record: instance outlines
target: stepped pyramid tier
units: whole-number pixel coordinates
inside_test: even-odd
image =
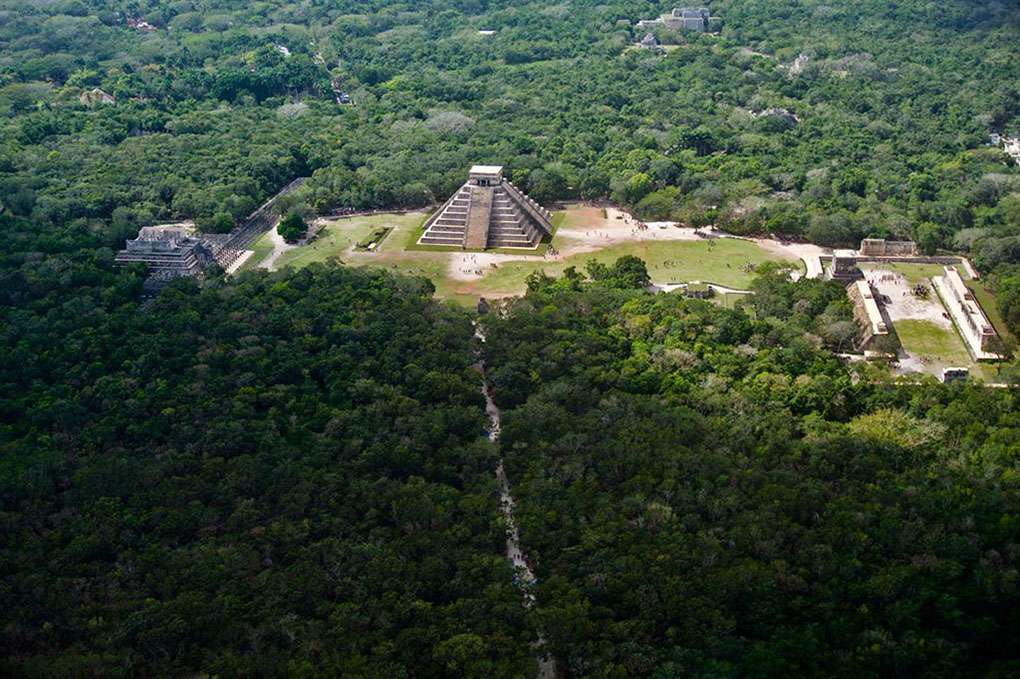
[[[476,165],[471,168],[468,181],[434,214],[425,222],[425,231],[418,244],[456,247],[472,250],[496,248],[536,248],[544,235],[552,235],[551,214],[503,177],[502,167]]]

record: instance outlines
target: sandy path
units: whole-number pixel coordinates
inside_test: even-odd
[[[824,272],[821,257],[830,255],[832,251],[813,244],[801,243],[785,243],[771,239],[757,238],[752,240],[767,252],[781,256],[788,257],[792,256],[804,262],[806,269],[805,278],[821,278]]]
[[[275,225],[270,232],[270,239],[273,244],[274,248],[271,254],[262,261],[258,266],[271,271],[275,271],[275,262],[288,250],[298,246],[297,244],[293,245],[288,244],[279,234]]]
[[[661,284],[652,282],[646,289],[653,292],[663,292],[667,293],[684,288],[688,283],[675,284],[673,283],[666,284],[666,283]],[[712,283],[707,286],[719,293],[728,294],[753,294],[749,291],[726,287]],[[699,283],[702,281],[689,281],[689,283]]]

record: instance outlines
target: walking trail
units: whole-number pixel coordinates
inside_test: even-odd
[[[507,527],[506,552],[516,571],[515,581],[524,596],[525,606],[530,609],[536,603],[532,588],[537,581],[520,548],[519,533],[514,516],[515,502],[510,492],[510,484],[504,470],[502,458],[494,470],[500,491],[500,505]],[[480,360],[477,366],[482,376],[481,386],[486,402],[486,412],[490,419],[489,440],[496,444],[500,433],[501,419],[500,411],[494,402],[484,369],[484,360]],[[539,658],[539,679],[556,679],[555,662],[548,653],[543,653]],[[539,652],[547,644],[540,631],[533,648]],[[475,334],[483,343],[486,336],[476,324]]]
[[[274,226],[270,232],[270,239],[273,245],[273,252],[261,262],[258,266],[271,271],[275,271],[275,262],[288,250],[298,246],[286,243],[283,237],[278,233],[278,229]]]

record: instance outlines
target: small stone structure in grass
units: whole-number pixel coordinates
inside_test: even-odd
[[[393,230],[393,226],[387,226],[375,230],[368,236],[356,245],[355,249],[363,251],[367,251],[371,252],[376,251],[381,244],[385,239]]]
[[[686,297],[697,299],[709,299],[713,297],[715,293],[714,289],[709,284],[698,281],[693,281],[686,284],[682,289],[682,295]]]

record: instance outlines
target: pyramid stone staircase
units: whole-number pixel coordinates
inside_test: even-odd
[[[464,239],[464,249],[485,249],[490,220],[493,195],[493,191],[485,187],[473,186],[471,190],[471,203],[472,208],[469,212],[467,228]]]
[[[502,168],[494,166],[473,166],[469,175],[469,181],[456,192],[425,224],[425,231],[419,240],[419,244],[458,247],[469,250],[497,248],[535,249],[544,235],[551,234],[551,214],[502,177]]]

